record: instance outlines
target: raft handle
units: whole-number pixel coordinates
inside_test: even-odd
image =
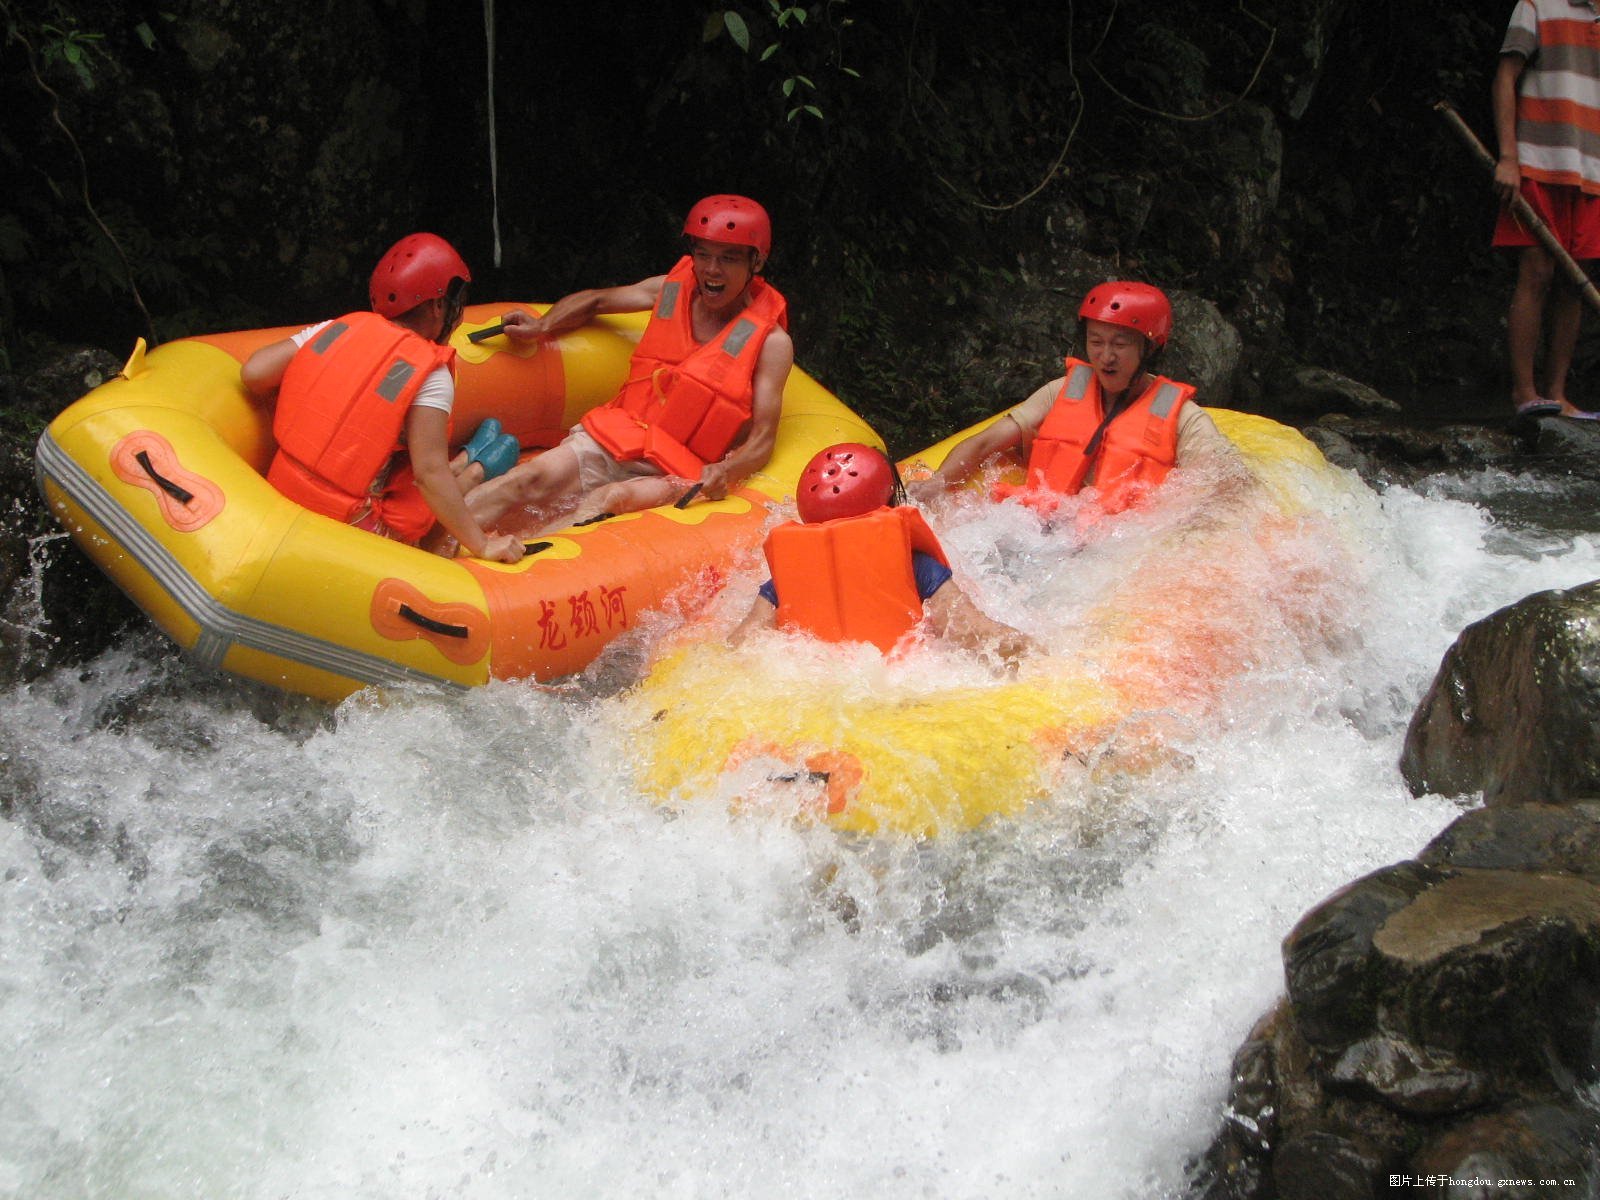
[[[525,542],[523,545],[523,551],[524,557],[538,553],[550,548],[553,546],[553,542],[546,540],[541,541]]]
[[[703,483],[696,482],[674,503],[673,508],[680,510],[685,509],[695,498],[703,488]]]
[[[467,626],[450,624],[427,617],[403,602],[397,610],[400,616],[425,630],[443,636],[465,639],[470,635]]]
[[[139,451],[135,457],[138,463],[150,478],[154,482],[164,491],[180,503],[187,505],[194,501],[194,494],[173,481],[164,477],[154,468],[148,451]]]
[[[471,332],[467,336],[469,341],[476,344],[488,338],[503,333],[507,324],[503,321]]]

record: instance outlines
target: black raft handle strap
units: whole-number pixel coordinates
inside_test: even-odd
[[[423,615],[407,604],[400,604],[398,611],[400,616],[423,629],[441,636],[464,639],[469,637],[470,632],[466,626],[446,623]]]
[[[183,504],[190,504],[194,499],[194,495],[175,482],[162,476],[153,466],[148,451],[141,451],[135,456],[136,460],[153,482],[169,495]]]

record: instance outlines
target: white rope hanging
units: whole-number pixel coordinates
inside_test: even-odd
[[[495,101],[495,27],[494,0],[483,0],[486,41],[487,71],[487,119],[492,208],[493,263],[496,268],[501,267],[502,251],[499,217],[498,186],[498,164]]]

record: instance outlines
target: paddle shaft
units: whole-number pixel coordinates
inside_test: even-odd
[[[1593,309],[1600,313],[1600,293],[1583,268],[1568,252],[1555,235],[1521,195],[1516,193],[1510,203],[1511,211],[1531,232],[1544,249],[1548,251],[1570,281],[1579,288],[1583,298]],[[1496,168],[1496,160],[1460,115],[1446,101],[1440,101],[1434,107],[1456,131],[1481,164],[1493,174]]]

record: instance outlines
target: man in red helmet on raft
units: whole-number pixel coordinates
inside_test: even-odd
[[[919,511],[902,503],[894,470],[883,452],[863,444],[842,443],[820,451],[806,467],[797,486],[796,504],[800,522],[786,522],[772,529],[763,548],[772,574],[729,641],[736,645],[756,630],[774,628],[807,634],[828,642],[870,642],[886,655],[921,628],[976,650],[990,645],[1004,659],[1013,660],[1033,645],[1025,635],[984,615],[954,583],[944,551]]]
[[[499,426],[479,431],[455,466],[449,456],[450,417],[455,393],[450,335],[459,323],[471,272],[447,241],[428,232],[402,238],[379,261],[368,284],[371,309],[311,326],[254,352],[241,367],[241,382],[259,400],[277,394],[273,433],[278,444],[267,478],[280,492],[307,508],[359,528],[415,546],[438,524],[472,556],[510,563],[521,559],[524,547],[512,536],[487,533],[468,509],[463,492],[486,476],[509,468],[518,455],[515,438],[494,436]]]
[[[671,503],[697,482],[706,499],[720,499],[767,463],[774,447],[783,389],[794,360],[785,299],[760,276],[771,250],[771,222],[762,205],[741,195],[713,195],[695,203],[682,227],[690,249],[669,272],[630,285],[576,292],[556,302],[542,317],[509,314],[504,332],[518,340],[553,336],[579,327],[599,314],[650,311],[650,320],[632,356],[628,377],[617,397],[587,414],[559,445],[472,492],[469,502],[478,519],[490,525],[515,506],[542,508],[576,496],[582,497],[571,519],[576,523]]]
[[[930,496],[967,478],[994,454],[1028,443],[1026,481],[1019,487],[997,487],[998,498],[1014,495],[1043,512],[1052,512],[1062,498],[1094,486],[1104,512],[1122,512],[1160,484],[1174,466],[1193,466],[1208,458],[1236,460],[1236,450],[1193,398],[1195,388],[1152,372],[1172,330],[1172,308],[1165,294],[1148,284],[1113,280],[1088,292],[1077,311],[1084,358],[1066,357],[1064,375],[1040,387],[1021,404],[955,446],[932,477],[913,486],[918,496]]]

